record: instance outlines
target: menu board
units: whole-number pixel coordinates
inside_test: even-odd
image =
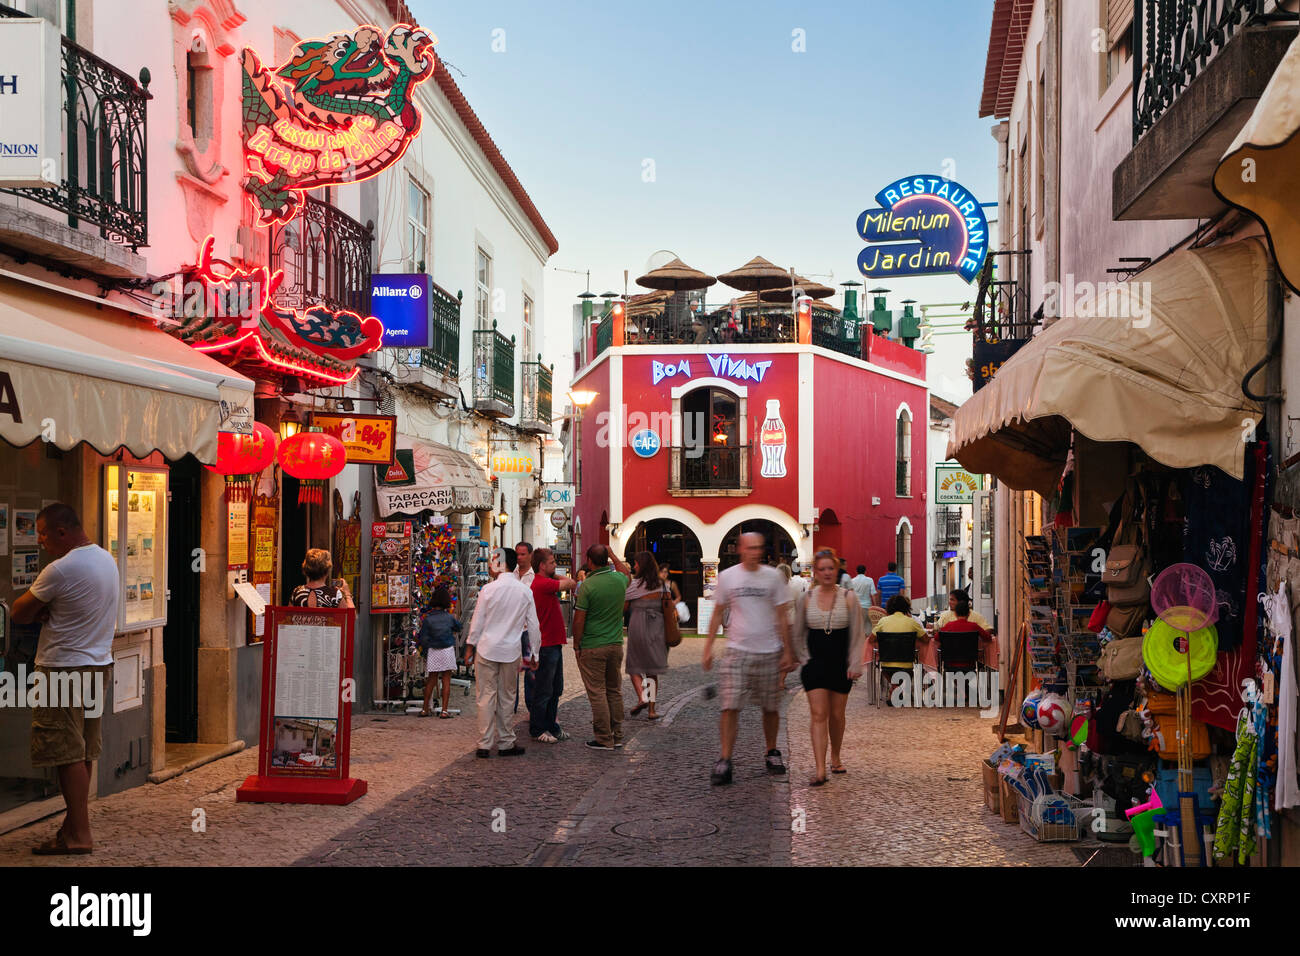
[[[377,522],[372,524],[372,568],[371,613],[406,613],[410,608],[412,556],[412,522]]]
[[[106,465],[105,470],[104,546],[118,563],[123,590],[119,626],[121,630],[134,630],[166,623],[166,587],[167,471],[160,469],[131,469],[118,465]]]
[[[366,781],[348,778],[351,704],[346,692],[351,683],[354,609],[270,607],[266,608],[267,638],[263,661],[263,677],[258,774],[248,777],[235,793],[238,801],[347,804],[366,792]]]
[[[249,505],[248,501],[228,501],[226,505],[227,511],[227,570],[246,569],[249,563]]]
[[[250,529],[252,553],[249,580],[261,597],[269,603],[275,591],[278,524],[279,516],[279,498],[274,496],[258,495],[253,498],[248,524]],[[249,613],[248,643],[258,643],[265,637],[266,615],[257,616]]]

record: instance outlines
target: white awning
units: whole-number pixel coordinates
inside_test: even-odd
[[[375,467],[377,501],[379,517],[386,518],[395,514],[414,515],[426,510],[444,512],[465,512],[493,508],[492,491],[484,467],[468,455],[444,445],[399,434],[396,441],[397,459],[390,477],[382,466]],[[404,473],[409,459],[413,473]]]
[[[98,308],[77,298],[0,277],[0,373],[8,377],[7,389],[0,388],[0,438],[19,447],[42,438],[67,451],[83,441],[106,456],[123,447],[138,458],[156,451],[175,461],[189,452],[206,465],[216,461],[218,431],[233,409],[246,409],[251,421],[253,382],[151,325],[147,320],[111,307]]]
[[[1282,276],[1292,289],[1300,291],[1300,184],[1300,89],[1300,36],[1296,37],[1279,64],[1247,123],[1224,155],[1213,177],[1214,190],[1222,199],[1255,215],[1264,225]]]
[[[1040,334],[1000,367],[993,380],[956,411],[947,454],[974,472],[992,474],[1012,488],[1053,493],[1065,463],[1071,427],[1096,442],[1134,442],[1155,460],[1176,469],[1213,465],[1239,480],[1243,476],[1245,439],[1251,422],[1263,426],[1263,409],[1242,394],[1242,378],[1266,355],[1269,257],[1261,241],[1252,239],[1211,248],[1180,251],[1136,276],[1115,299],[1130,317],[1065,317]],[[1252,379],[1257,393],[1265,387],[1262,373]],[[1146,315],[1131,315],[1147,296]]]

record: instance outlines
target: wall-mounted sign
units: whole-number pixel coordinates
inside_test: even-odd
[[[974,491],[982,490],[982,475],[976,475],[959,466],[947,466],[941,465],[935,467],[935,504],[972,504]]]
[[[428,274],[376,274],[371,276],[371,290],[370,307],[372,314],[383,323],[383,347],[427,348],[431,345],[431,323],[432,279]]]
[[[648,459],[653,457],[660,450],[661,440],[658,434],[650,429],[644,429],[635,433],[631,438],[630,445],[637,456]]]
[[[492,476],[504,480],[514,480],[531,477],[535,469],[535,458],[529,454],[513,451],[494,453],[490,456],[490,471]]]
[[[992,380],[999,368],[1008,360],[1029,340],[1019,339],[990,343],[977,340],[973,346],[973,391],[978,391]]]
[[[936,176],[917,175],[896,180],[875,195],[880,208],[866,210],[858,216],[857,227],[860,237],[869,244],[858,256],[859,269],[865,277],[876,279],[888,277],[955,273],[970,282],[977,276],[988,253],[989,229],[982,207],[970,192],[955,182]]]
[[[760,445],[762,462],[760,472],[762,478],[784,478],[787,474],[785,460],[787,445],[786,429],[780,414],[780,399],[768,399],[766,403],[766,414],[760,430]]]
[[[704,356],[714,376],[727,377],[743,381],[763,382],[767,372],[773,364],[772,360],[753,361],[745,357],[736,357],[726,354]],[[692,366],[689,359],[684,358],[678,361],[661,362],[656,360],[651,363],[652,384],[657,384],[666,378],[693,378]]]
[[[371,538],[372,542],[371,613],[403,613],[410,610],[412,561],[412,522],[372,522]]]
[[[574,484],[566,482],[552,483],[543,484],[542,498],[544,508],[561,508],[573,506],[576,499]]]
[[[436,61],[430,50],[437,38],[406,24],[398,24],[386,33],[370,24],[323,39],[299,40],[289,60],[268,72],[252,49],[243,49],[243,124],[247,175],[243,184],[260,224],[286,223],[296,215],[306,189],[368,179],[397,162],[420,129],[421,114],[414,101],[415,87],[432,76]]]
[[[568,522],[568,513],[562,509],[551,513],[550,520],[551,524],[557,531],[564,528]]]
[[[0,20],[0,124],[0,187],[36,187],[58,185],[63,178],[58,164],[63,153],[60,120],[60,99],[64,84],[61,76],[60,33],[56,26],[44,19],[8,18]]]
[[[337,438],[345,445],[347,463],[373,464],[387,466],[395,462],[396,416],[350,413],[327,413],[313,412],[311,416],[312,424],[320,427],[324,432]]]

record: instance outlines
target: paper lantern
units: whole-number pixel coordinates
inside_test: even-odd
[[[299,503],[323,504],[324,482],[340,473],[346,465],[346,448],[340,440],[321,431],[306,431],[292,436],[280,443],[277,459],[286,473],[300,480]]]
[[[223,475],[226,481],[226,499],[232,501],[248,500],[254,478],[275,460],[277,440],[273,431],[268,426],[255,421],[252,434],[221,432],[218,436],[218,451],[216,465],[206,466],[212,472]]]

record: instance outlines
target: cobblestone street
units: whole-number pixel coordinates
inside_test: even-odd
[[[707,776],[717,753],[717,701],[705,695],[712,678],[698,666],[704,642],[690,639],[672,653],[672,668],[661,683],[661,721],[627,720],[625,749],[616,753],[589,751],[590,713],[571,654],[566,656],[565,694],[559,717],[574,738],[552,747],[523,740],[528,752],[518,759],[476,759],[473,699],[453,690],[453,705],[465,708],[456,721],[422,720],[402,715],[358,717],[354,725],[352,769],[369,783],[368,795],[345,807],[238,804],[234,791],[257,766],[252,748],[173,779],[98,800],[91,807],[97,850],[87,857],[34,858],[28,848],[55,828],[55,818],[0,836],[0,865],[603,865],[1074,865],[1073,855],[1064,845],[1041,845],[982,809],[978,764],[994,740],[976,711],[876,710],[860,689],[851,696],[844,760],[850,772],[813,791],[806,786],[812,772],[806,704],[794,677],[780,744],[791,770],[787,778],[766,775],[758,712],[744,713],[735,755],[735,783],[713,789]],[[200,808],[206,820],[205,833],[191,827]]]

